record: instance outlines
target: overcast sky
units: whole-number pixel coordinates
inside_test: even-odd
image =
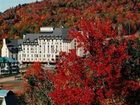
[[[29,3],[37,1],[42,1],[40,0],[0,0],[0,12],[4,12],[5,10],[10,8],[13,7],[14,7],[20,4]]]

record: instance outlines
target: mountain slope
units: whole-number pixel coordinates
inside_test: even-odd
[[[78,21],[82,18],[91,19],[95,19],[99,18],[104,20],[108,19],[112,20],[112,21],[115,25],[117,27],[121,24],[127,31],[127,33],[133,33],[139,29],[140,23],[140,0],[129,0],[113,0],[115,1],[109,0],[48,0],[44,0],[44,1],[28,4],[20,5],[14,8],[9,9],[3,13],[0,14],[0,35],[6,35],[12,38],[18,38],[22,36],[23,34],[31,32],[37,32],[39,31],[39,27],[44,26],[48,26],[59,27],[63,26],[66,27],[70,27],[78,25]]]

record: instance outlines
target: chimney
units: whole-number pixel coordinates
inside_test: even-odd
[[[23,39],[25,39],[25,35],[23,35]]]
[[[4,37],[3,41],[3,45],[6,45],[6,39]]]
[[[52,27],[40,27],[40,32],[53,32],[54,30],[54,28]]]

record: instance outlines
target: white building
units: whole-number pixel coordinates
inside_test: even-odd
[[[73,39],[69,39],[68,36],[68,29],[62,28],[61,28],[44,27],[40,28],[40,33],[36,33],[23,35],[23,39],[17,40],[10,40],[12,41],[8,43],[4,38],[3,41],[3,46],[1,52],[1,56],[4,57],[8,57],[13,58],[19,61],[21,64],[26,63],[38,62],[45,63],[55,63],[59,56],[59,54],[61,51],[64,52],[69,52],[71,48],[72,49],[76,49],[77,45],[76,41]],[[82,53],[80,49],[77,49],[77,54],[80,56],[82,56]]]

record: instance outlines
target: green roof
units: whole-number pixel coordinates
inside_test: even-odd
[[[8,92],[10,91],[8,90],[0,90],[0,97],[6,97]]]
[[[0,58],[0,62],[3,62],[3,58],[1,56]]]
[[[16,62],[18,61],[11,58],[5,57],[0,57],[0,62],[3,63],[4,62],[9,63],[7,62],[12,63]]]

